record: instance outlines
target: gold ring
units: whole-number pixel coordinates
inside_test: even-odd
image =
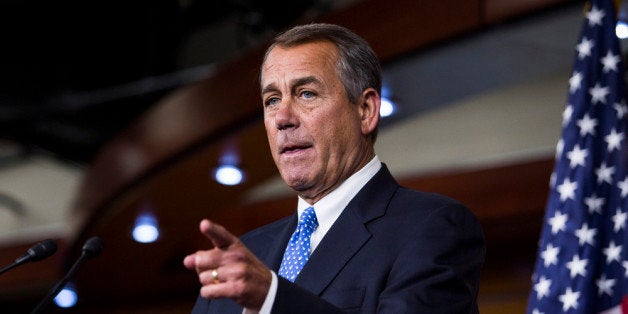
[[[212,279],[214,280],[214,283],[219,283],[218,274],[217,269],[212,269],[211,272]]]

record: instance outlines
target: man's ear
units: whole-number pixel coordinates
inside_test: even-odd
[[[379,120],[379,115],[381,103],[381,99],[379,94],[376,90],[372,88],[368,88],[362,93],[361,102],[359,108],[359,112],[361,120],[361,128],[364,135],[372,133],[377,127]]]

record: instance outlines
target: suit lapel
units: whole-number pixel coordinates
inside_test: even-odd
[[[336,276],[340,270],[344,267],[355,253],[367,242],[371,235],[366,229],[362,222],[349,215],[342,214],[325,236],[295,280],[296,284],[316,294],[320,294]]]
[[[268,267],[276,272],[278,272],[283,256],[285,250],[287,246],[289,240],[297,225],[298,216],[295,210],[295,212],[292,216],[285,220],[283,227],[278,228],[278,233],[271,235],[273,240],[269,240],[269,243],[272,243],[269,248],[266,255],[264,256],[262,260]]]
[[[384,216],[388,202],[398,187],[397,183],[390,174],[385,165],[382,165],[382,169],[372,178],[347,206],[323,239],[297,277],[295,283],[304,288],[316,294],[320,294],[333,280],[336,276],[355,254],[361,249],[371,236],[365,225],[368,221]]]

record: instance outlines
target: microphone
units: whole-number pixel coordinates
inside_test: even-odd
[[[68,272],[50,291],[46,297],[45,296],[30,314],[40,313],[45,307],[59,292],[67,283],[71,278],[77,270],[80,265],[88,259],[98,256],[103,249],[103,245],[102,241],[99,237],[95,236],[87,240],[82,249],[82,254],[73,265]]]
[[[48,257],[54,254],[57,250],[57,246],[55,242],[51,239],[47,239],[34,245],[30,248],[29,248],[25,254],[18,258],[11,264],[0,270],[0,274],[20,265],[30,262],[39,261]]]

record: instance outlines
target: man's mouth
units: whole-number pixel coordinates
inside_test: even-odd
[[[287,154],[296,153],[298,152],[309,148],[313,146],[309,145],[290,145],[284,147],[280,150],[280,154]]]

